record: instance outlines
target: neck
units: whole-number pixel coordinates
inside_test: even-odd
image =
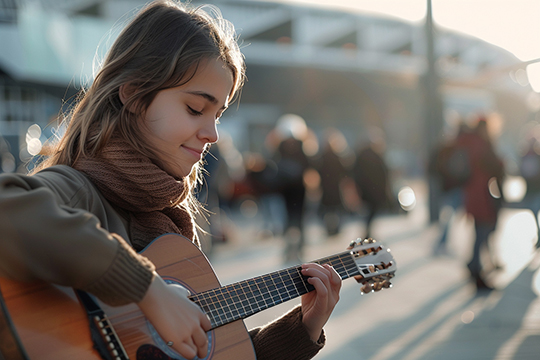
[[[295,266],[268,274],[235,283],[219,288],[196,294],[190,299],[198,304],[209,317],[213,328],[229,323],[233,321],[246,318],[258,312],[295,298],[314,290],[313,286],[307,282],[307,277],[301,274],[301,266]],[[314,262],[320,264],[329,264],[336,270],[342,279],[345,279],[360,274],[350,250],[330,257],[320,259]]]

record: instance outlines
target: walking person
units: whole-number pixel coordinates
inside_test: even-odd
[[[390,207],[390,194],[389,171],[383,157],[385,147],[385,143],[383,137],[375,131],[371,131],[369,144],[359,149],[357,153],[353,169],[353,178],[355,182],[357,191],[361,200],[363,208],[367,208],[368,213],[365,222],[365,238],[372,237],[372,227],[374,219],[382,211]]]
[[[475,237],[472,256],[467,265],[471,278],[478,290],[489,290],[493,288],[486,281],[486,275],[481,262],[481,250],[489,246],[489,237],[495,231],[502,200],[501,186],[504,175],[504,169],[502,161],[495,152],[488,131],[487,120],[481,115],[472,133],[460,141],[461,145],[466,148],[472,172],[470,178],[464,186],[464,202],[466,211],[474,221]]]
[[[305,209],[306,187],[304,181],[304,175],[309,166],[309,160],[304,151],[303,146],[303,142],[307,134],[307,127],[303,118],[294,114],[285,114],[279,118],[276,126],[276,130],[279,140],[275,156],[275,162],[277,166],[277,172],[275,180],[277,188],[277,193],[281,195],[285,205],[286,215],[284,230],[284,238],[285,242],[284,255],[284,259],[285,263],[292,262],[301,262],[305,243],[304,230],[304,219]]]
[[[89,89],[82,94],[72,113],[64,136],[50,150],[48,156],[33,175],[1,174],[0,180],[0,277],[21,281],[40,281],[80,289],[113,306],[132,304],[141,311],[166,343],[185,359],[205,358],[209,348],[207,332],[211,322],[189,297],[187,289],[179,285],[169,285],[162,279],[149,259],[138,252],[163,233],[178,233],[198,245],[194,216],[200,209],[193,193],[206,151],[218,138],[216,123],[242,85],[244,77],[244,64],[232,26],[216,14],[212,16],[201,8],[189,8],[173,1],[155,1],[140,11],[117,38]],[[305,264],[301,272],[316,289],[302,297],[302,304],[267,326],[249,331],[258,359],[311,359],[325,343],[323,328],[337,301],[341,282],[338,274],[328,265]]]
[[[467,150],[464,145],[467,141],[470,131],[469,127],[464,123],[459,126],[458,131],[455,137],[440,147],[433,158],[430,168],[439,185],[440,191],[440,209],[447,211],[439,220],[441,231],[439,239],[434,250],[435,255],[448,254],[447,242],[450,225],[456,214],[463,206],[463,188],[470,179],[472,172],[471,166]]]
[[[319,173],[320,179],[320,186],[322,191],[319,208],[319,215],[323,220],[328,237],[339,233],[342,223],[341,218],[345,211],[345,207],[342,199],[343,183],[348,177],[348,169],[345,164],[344,153],[346,153],[347,147],[346,140],[341,132],[334,128],[328,128],[325,131],[321,154],[316,161],[316,168]]]

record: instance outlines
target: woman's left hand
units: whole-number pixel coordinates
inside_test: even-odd
[[[328,264],[321,265],[313,263],[302,265],[302,274],[309,277],[307,281],[315,287],[315,291],[310,292],[302,296],[301,300],[302,306],[303,322],[312,340],[316,342],[319,338],[323,327],[329,318],[333,310],[339,299],[339,293],[342,281],[337,272]]]

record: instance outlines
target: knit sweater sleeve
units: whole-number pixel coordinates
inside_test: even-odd
[[[47,176],[25,176],[14,174],[0,174],[0,276],[22,281],[42,280],[51,283],[80,289],[92,293],[105,302],[111,305],[119,305],[140,301],[143,297],[153,278],[154,266],[149,260],[134,252],[126,241],[103,228],[98,218],[92,212],[91,205],[86,194],[89,190],[81,179],[71,178],[64,173],[51,171]]]
[[[257,358],[257,360],[307,360],[311,359],[321,350],[325,343],[326,339],[323,330],[317,342],[312,341],[302,322],[302,315],[301,306],[297,306],[289,312],[266,326],[253,329],[249,331],[254,347]]]

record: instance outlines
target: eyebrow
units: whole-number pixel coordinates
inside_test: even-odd
[[[188,94],[199,96],[204,98],[213,104],[218,104],[218,101],[216,97],[208,93],[200,91],[186,91],[187,95]],[[226,109],[229,107],[227,105],[223,105],[219,110]]]

